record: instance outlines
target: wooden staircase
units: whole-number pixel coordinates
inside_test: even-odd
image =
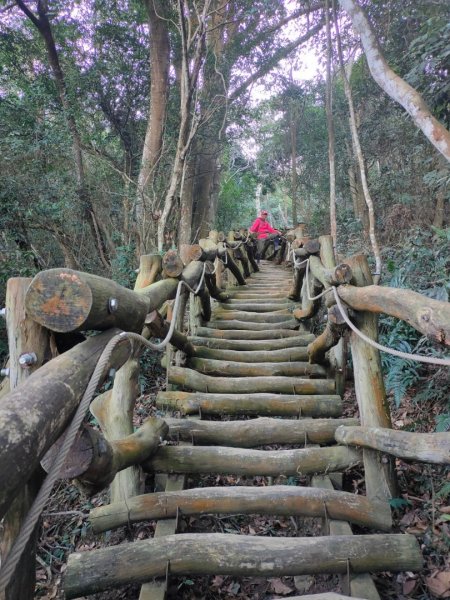
[[[293,304],[286,299],[291,283],[291,274],[272,263],[264,263],[260,272],[252,275],[245,286],[228,289],[230,299],[215,306],[210,322],[196,330],[189,339],[195,349],[186,366],[168,366],[168,382],[173,389],[158,393],[156,406],[167,415],[171,438],[179,444],[162,446],[144,465],[145,470],[155,474],[156,492],[132,498],[112,512],[109,507],[95,509],[92,514],[93,527],[98,532],[145,519],[159,519],[153,539],[72,555],[69,559],[66,581],[67,598],[71,598],[131,582],[143,582],[139,600],[155,600],[167,597],[167,582],[170,575],[230,574],[236,576],[279,577],[285,575],[340,574],[341,592],[347,596],[369,600],[380,600],[369,572],[415,570],[421,567],[422,559],[414,536],[391,534],[390,505],[340,490],[341,473],[363,462],[359,451],[334,443],[334,432],[340,424],[357,424],[356,419],[342,419],[342,401],[335,391],[335,381],[322,366],[307,363],[306,346],[315,338],[292,318]],[[219,533],[199,534],[176,534],[179,516],[206,514],[255,514],[316,517],[323,521],[320,537],[261,537]],[[266,486],[246,485],[185,489],[188,474],[263,476],[271,478]],[[282,484],[290,476],[311,482],[310,486]],[[354,524],[374,532],[353,536]],[[283,445],[283,450],[260,449],[269,444]],[[330,598],[334,595],[319,594],[308,598]],[[180,418],[169,417],[176,411]]]

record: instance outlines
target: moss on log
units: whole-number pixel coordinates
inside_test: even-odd
[[[335,380],[323,379],[312,379],[282,376],[240,377],[213,377],[199,373],[195,370],[171,366],[168,371],[168,383],[184,386],[196,391],[216,393],[240,393],[277,392],[291,394],[333,394],[335,390]]]
[[[217,488],[213,487],[192,489],[176,492],[146,494],[132,498],[127,501],[104,506],[91,510],[89,519],[95,533],[99,533],[125,525],[145,520],[171,518],[175,517],[178,509],[184,515],[225,514],[252,514],[315,517],[323,517],[325,509],[329,518],[346,520],[365,527],[371,527],[384,531],[389,531],[392,524],[390,508],[384,503],[375,503],[368,501],[365,497],[345,492],[324,490],[317,488],[311,488],[279,485],[266,487],[242,486]]]
[[[159,408],[177,410],[186,415],[201,414],[221,415],[225,414],[238,415],[264,415],[273,416],[339,417],[342,413],[342,402],[340,397],[336,395],[299,395],[274,393],[226,394],[193,392],[176,392],[159,392],[156,399],[156,403]]]
[[[347,573],[348,567],[352,572],[421,570],[423,562],[418,544],[414,536],[386,534],[313,538],[262,538],[228,534],[183,534],[136,542],[70,555],[65,580],[65,591],[68,599],[132,583],[141,583],[157,576],[165,576],[168,564],[172,575],[200,575],[217,574],[247,576],[272,576],[330,573]]]

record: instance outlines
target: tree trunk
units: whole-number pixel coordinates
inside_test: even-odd
[[[386,62],[379,44],[363,10],[355,0],[341,0],[341,5],[351,18],[353,26],[360,36],[370,70],[374,79],[382,89],[411,115],[417,127],[421,129],[429,140],[446,159],[450,162],[450,133],[431,113],[420,94],[393,71]]]
[[[335,136],[333,116],[332,80],[331,69],[333,61],[329,13],[329,0],[326,0],[325,8],[327,39],[326,81],[326,114],[327,120],[328,142],[329,174],[329,199],[330,221],[330,231],[333,242],[333,247],[336,252],[337,236],[336,207],[336,184],[335,161]]]
[[[147,190],[155,176],[156,168],[161,154],[166,115],[169,81],[170,47],[168,27],[168,21],[166,17],[166,3],[162,0],[144,0],[148,15],[150,35],[150,101],[149,114],[137,185],[135,209],[136,221],[139,233],[140,253],[144,254],[147,247],[156,245],[148,238],[153,232],[153,214],[148,214],[149,209],[153,212],[154,208],[147,198]]]

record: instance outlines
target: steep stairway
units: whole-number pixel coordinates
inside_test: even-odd
[[[361,453],[348,447],[336,445],[333,434],[340,424],[357,424],[356,420],[342,418],[342,400],[335,392],[335,381],[323,366],[309,364],[306,347],[315,338],[292,317],[293,303],[287,300],[292,277],[284,268],[264,262],[261,270],[251,276],[246,285],[227,290],[230,299],[215,306],[209,323],[197,329],[189,339],[195,350],[184,366],[168,365],[168,381],[172,390],[157,393],[157,407],[167,415],[171,439],[178,444],[164,446],[144,464],[146,470],[155,474],[156,492],[129,499],[122,513],[112,516],[98,509],[93,525],[97,531],[147,519],[159,519],[154,539],[107,549],[101,563],[90,553],[76,556],[91,574],[83,593],[113,587],[115,581],[123,581],[123,568],[129,580],[145,582],[141,589],[140,600],[166,599],[169,575],[221,575],[270,577],[333,574],[340,575],[340,592],[350,597],[376,600],[380,598],[369,572],[412,570],[420,568],[421,558],[414,537],[390,534],[391,518],[389,505],[340,490],[343,472],[363,463]],[[229,533],[176,534],[180,516],[208,514],[227,515],[271,515],[318,518],[322,524],[319,537],[301,536],[289,537],[248,536]],[[234,475],[237,485],[185,489],[188,475]],[[265,477],[265,485],[252,485],[254,476]],[[69,577],[75,577],[79,567],[69,570]],[[319,593],[315,599],[334,597]]]

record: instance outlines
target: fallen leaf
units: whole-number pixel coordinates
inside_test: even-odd
[[[403,584],[403,594],[408,595],[413,591],[416,585],[416,581],[412,579],[407,579]]]
[[[293,591],[293,589],[287,585],[280,579],[271,579],[270,582],[272,591],[277,594],[283,595],[287,595]]]
[[[426,583],[429,589],[433,594],[439,598],[450,598],[450,571],[441,571],[430,577],[426,578]]]

